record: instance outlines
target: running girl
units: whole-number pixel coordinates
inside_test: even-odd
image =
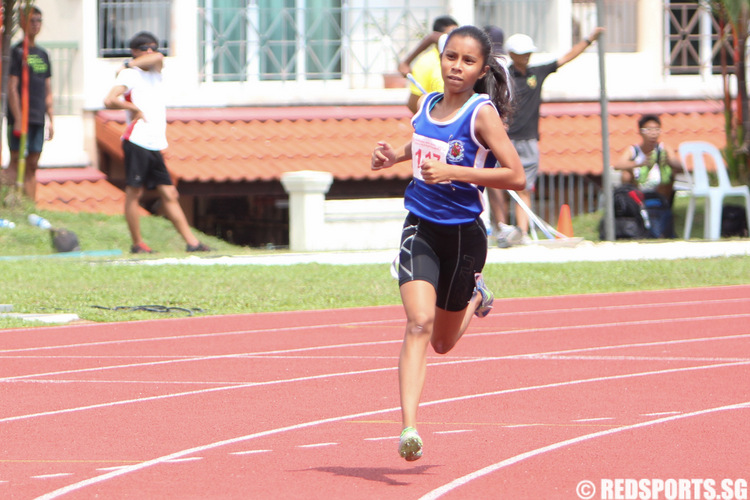
[[[482,194],[484,187],[517,190],[525,187],[525,175],[519,158],[507,135],[501,116],[507,116],[510,96],[506,73],[491,54],[491,41],[482,30],[473,26],[464,26],[451,31],[440,59],[445,92],[423,96],[412,122],[414,133],[410,142],[396,149],[382,141],[372,154],[371,168],[376,171],[407,160],[412,160],[413,179],[405,191],[405,206],[408,212],[402,232],[399,260],[399,288],[407,320],[399,363],[399,380],[403,427],[399,443],[399,454],[409,462],[422,457],[422,441],[416,429],[417,411],[425,379],[427,347],[429,343],[439,355],[449,352],[464,333],[473,315],[485,317],[492,307],[494,296],[485,285],[481,274],[487,255],[487,234],[480,216],[483,209]]]

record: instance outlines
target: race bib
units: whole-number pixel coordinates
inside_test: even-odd
[[[413,178],[423,180],[420,166],[424,161],[433,159],[437,161],[446,162],[446,157],[448,150],[448,144],[440,140],[415,134],[414,133],[412,141],[412,156]]]

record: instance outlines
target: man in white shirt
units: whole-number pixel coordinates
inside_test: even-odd
[[[139,202],[145,189],[156,189],[160,196],[166,215],[186,242],[188,252],[211,250],[194,236],[178,200],[179,195],[167,170],[161,151],[167,147],[166,128],[166,109],[162,83],[162,71],[164,55],[158,51],[158,40],[150,32],[140,32],[131,39],[130,47],[133,58],[127,61],[118,72],[116,81],[103,102],[108,109],[122,109],[127,111],[127,127],[122,137],[126,178],[125,216],[132,239],[131,253],[155,253],[142,239],[139,218]]]

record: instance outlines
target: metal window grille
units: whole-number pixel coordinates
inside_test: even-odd
[[[291,81],[332,80],[349,79],[353,87],[365,86],[368,78],[382,78],[383,73],[395,73],[398,62],[428,31],[433,19],[445,11],[444,2],[406,1],[399,7],[352,7],[347,0],[260,0],[248,3],[240,0],[199,0],[199,19],[200,75],[202,81],[257,81],[268,80]]]
[[[130,55],[129,40],[137,33],[141,31],[151,32],[160,42],[160,50],[168,55],[170,36],[172,0],[98,0],[99,26],[99,57],[126,57]]]
[[[703,1],[678,1],[667,2],[665,16],[665,30],[667,34],[668,73],[675,75],[708,75],[721,73],[721,49],[725,48],[729,72],[734,72],[733,45],[730,26],[724,26],[725,36],[721,36],[722,28],[719,22],[713,14],[709,6]]]

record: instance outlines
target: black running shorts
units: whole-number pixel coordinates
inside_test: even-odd
[[[126,175],[126,185],[137,188],[145,186],[149,191],[159,185],[172,185],[172,181],[160,151],[149,150],[136,145],[124,139],[123,144],[124,160]]]
[[[485,264],[487,253],[487,235],[485,225],[479,217],[474,222],[458,225],[442,225],[427,221],[409,213],[405,220],[402,232],[399,260],[399,286],[407,282],[417,280],[427,281],[435,287],[437,295],[436,306],[447,311],[460,311],[467,307],[475,288],[475,273],[481,272]]]

